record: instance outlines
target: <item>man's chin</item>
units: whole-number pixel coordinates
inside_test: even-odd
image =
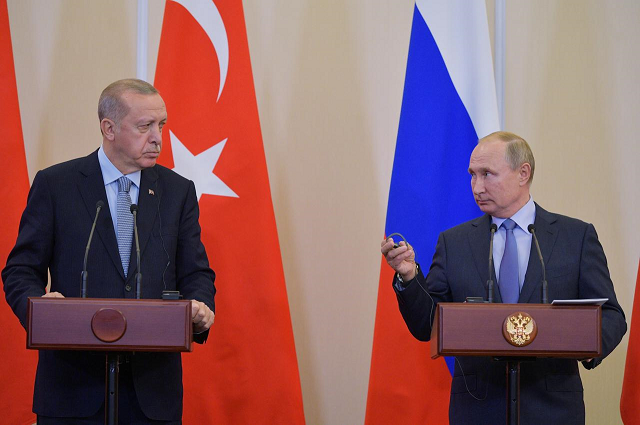
[[[492,208],[492,205],[487,201],[476,201],[477,204],[479,208],[482,212],[490,215],[494,212],[494,208]]]
[[[157,159],[157,155],[156,157],[150,158],[146,158],[143,160],[139,162],[139,166],[143,169],[148,168],[150,168],[156,165]]]

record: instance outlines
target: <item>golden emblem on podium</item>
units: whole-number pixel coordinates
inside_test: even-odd
[[[534,319],[528,314],[524,312],[517,312],[508,316],[505,320],[503,327],[503,335],[510,344],[520,348],[533,342],[537,334],[537,326]]]

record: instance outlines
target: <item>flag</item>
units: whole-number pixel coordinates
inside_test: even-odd
[[[639,262],[638,271],[632,312],[626,361],[620,406],[621,417],[625,425],[640,425],[640,367],[637,362],[640,357],[640,260]]]
[[[0,117],[2,117],[2,142],[0,142],[0,158],[4,159],[0,172],[0,218],[0,257],[4,263],[16,240],[21,213],[25,206],[29,187],[29,181],[21,125],[7,5],[6,0],[0,0]],[[3,417],[2,422],[13,424],[31,424],[35,422],[35,415],[31,412],[37,352],[26,350],[26,333],[6,302],[2,301],[0,305],[0,329],[2,329],[2,344],[0,344],[0,374],[4,383],[0,386],[0,411]]]
[[[419,261],[427,271],[434,252],[438,234],[448,228],[479,215],[470,188],[470,179],[467,173],[469,157],[478,139],[499,129],[496,97],[486,12],[484,0],[427,1],[417,0],[414,11],[401,112],[389,195],[385,234],[400,232],[414,248]],[[452,364],[444,359],[431,360],[429,344],[415,340],[410,334],[402,320],[391,284],[393,272],[383,259],[381,268],[365,424],[447,424]]]
[[[168,120],[163,130],[163,152],[160,163],[194,181],[199,201],[203,241],[216,276],[216,316],[207,343],[184,355],[184,424],[304,424],[301,389],[290,314],[257,107],[242,5],[241,0],[177,0],[166,2],[155,80],[155,84],[167,104]]]

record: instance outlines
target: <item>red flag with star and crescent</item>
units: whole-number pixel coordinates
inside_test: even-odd
[[[3,267],[8,255],[16,240],[21,212],[26,204],[29,182],[21,124],[10,31],[7,5],[6,0],[0,0],[0,117],[2,117],[2,141],[0,145],[0,158],[4,159],[0,172],[0,199],[4,200],[0,205],[0,256]],[[31,410],[37,352],[26,350],[26,333],[4,299],[0,304],[0,327],[2,334],[2,342],[0,346],[0,374],[2,381],[0,388],[0,412],[2,412],[2,423],[13,424],[31,424],[35,422],[35,416]]]
[[[216,275],[216,316],[207,343],[184,355],[184,423],[246,424],[304,424],[301,388],[283,269],[260,126],[241,0],[171,0],[166,3],[154,84],[167,104],[168,120],[163,130],[163,151],[159,163],[194,181],[199,201],[203,242]]]
[[[626,361],[620,404],[620,409],[622,421],[626,425],[640,425],[640,367],[637,360],[640,356],[640,261],[639,259],[637,279],[635,289],[635,293],[632,310]]]

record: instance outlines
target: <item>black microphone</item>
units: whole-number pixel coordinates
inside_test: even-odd
[[[136,300],[141,298],[141,283],[142,278],[140,260],[140,251],[138,234],[137,221],[137,217],[138,207],[135,203],[130,206],[130,210],[133,215],[134,229],[134,235],[136,247],[137,263],[137,271],[135,279],[136,281]]]
[[[535,232],[535,228],[534,224],[529,224],[528,231],[532,234],[536,247],[539,258],[542,268],[543,275],[541,292],[542,290],[542,296],[541,294],[543,304],[548,304],[548,286],[546,278],[546,270],[543,258],[537,237]]]
[[[96,204],[96,214],[92,226],[86,247],[85,252],[83,265],[83,269],[81,273],[82,286],[81,287],[81,297],[86,299],[87,295],[87,277],[88,279],[87,265],[88,255],[92,239],[97,222],[98,217],[101,210],[104,206],[104,202],[100,199]]]
[[[493,303],[494,293],[494,282],[493,277],[495,274],[493,256],[493,245],[495,232],[497,231],[497,225],[494,223],[492,223],[490,229],[490,235],[489,258],[489,269],[487,285],[487,298],[489,303]]]

